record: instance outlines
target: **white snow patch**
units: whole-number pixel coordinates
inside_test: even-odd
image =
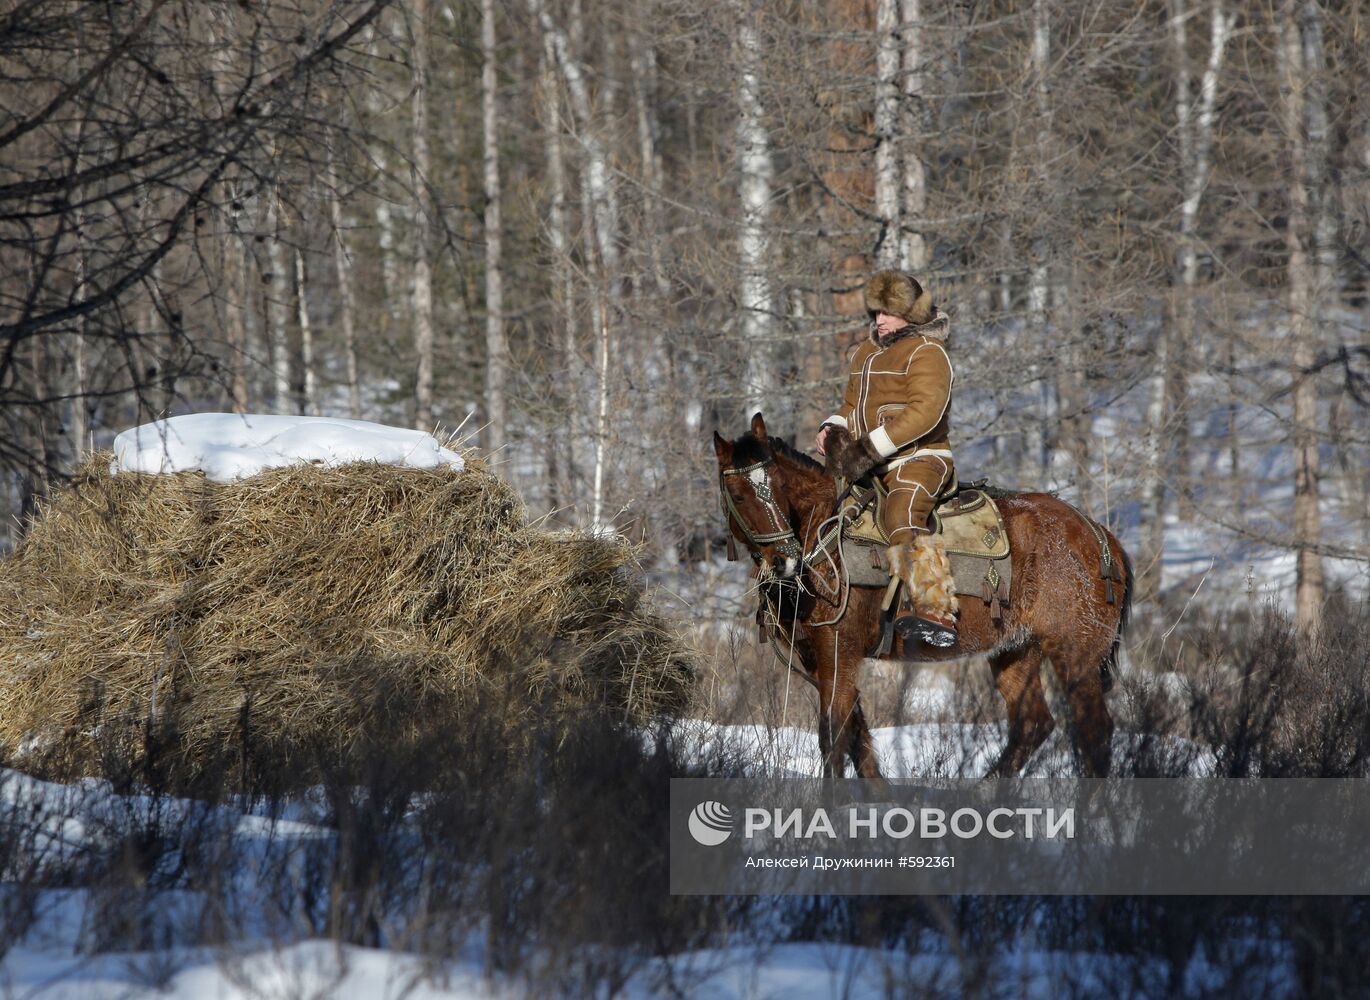
[[[200,472],[215,482],[230,482],[247,478],[268,469],[306,463],[334,467],[358,461],[425,469],[447,466],[460,472],[465,460],[426,432],[357,420],[324,417],[252,414],[208,413],[173,417],[125,430],[115,438],[110,473],[152,473]]]
[[[815,731],[750,724],[724,725],[696,719],[678,721],[667,735],[683,758],[705,771],[775,777],[817,777],[823,773],[823,763]],[[997,758],[1008,738],[1004,723],[932,722],[871,729],[871,739],[882,773],[891,780],[977,778],[984,775]],[[1151,737],[1119,729],[1112,738],[1115,762],[1141,757],[1195,777],[1211,776],[1217,771],[1213,752],[1192,742],[1174,737]],[[1028,763],[1024,771],[1025,777],[1070,776],[1078,773],[1064,725],[1059,727]]]
[[[623,536],[617,527],[610,521],[593,521],[584,528],[584,533],[594,538],[612,541],[622,540]]]
[[[0,982],[16,995],[40,996],[48,1000],[120,1000],[136,996],[157,996],[177,1000],[259,1000],[302,997],[349,997],[463,1000],[495,1000],[523,995],[485,978],[474,963],[433,964],[415,955],[310,940],[280,947],[238,951],[231,949],[169,949],[158,952],[86,955],[69,955],[15,948],[0,967]]]

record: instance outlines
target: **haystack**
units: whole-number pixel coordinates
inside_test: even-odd
[[[459,714],[483,685],[514,680],[528,714],[567,703],[606,706],[617,716],[636,722],[680,709],[691,695],[692,658],[669,622],[647,605],[631,548],[622,541],[529,527],[514,490],[468,455],[465,471],[361,463],[330,469],[301,465],[271,470],[236,483],[214,483],[198,472],[111,475],[109,454],[99,454],[40,510],[14,555],[0,562],[0,753],[38,736],[79,769],[92,765],[111,726],[173,719],[177,754],[192,767],[238,745],[305,771],[321,750],[332,752]]]

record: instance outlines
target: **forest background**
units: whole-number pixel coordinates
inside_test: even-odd
[[[961,476],[1054,491],[1117,529],[1135,557],[1143,618],[1164,625],[1188,607],[1274,594],[1307,630],[1365,593],[1370,545],[1370,151],[1370,5],[1361,0],[991,0],[963,3],[601,0],[10,0],[0,21],[0,548],[15,545],[35,504],[122,428],[166,414],[211,410],[326,414],[453,431],[485,449],[535,513],[567,526],[609,526],[644,545],[645,563],[696,618],[743,614],[741,569],[724,564],[711,431],[739,435],[754,410],[803,448],[840,395],[846,350],[866,334],[860,287],[876,267],[911,269],[952,317],[953,443]]]

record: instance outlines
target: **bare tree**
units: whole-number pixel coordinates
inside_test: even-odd
[[[1291,164],[1288,194],[1288,219],[1285,226],[1293,404],[1294,484],[1294,540],[1297,547],[1296,620],[1302,631],[1315,632],[1321,621],[1324,592],[1323,562],[1317,548],[1321,540],[1321,513],[1319,501],[1319,438],[1317,390],[1314,367],[1318,341],[1317,276],[1308,248],[1312,231],[1309,209],[1310,187],[1322,177],[1321,149],[1309,140],[1309,121],[1317,121],[1320,113],[1310,109],[1310,83],[1324,72],[1318,6],[1311,0],[1301,4],[1291,0],[1282,7],[1277,24],[1277,59],[1280,69],[1282,124],[1289,147]]]
[[[901,191],[903,179],[899,173],[898,138],[901,54],[898,34],[900,13],[899,0],[876,0],[876,19],[877,74],[874,118],[875,140],[875,210],[882,223],[873,257],[878,268],[894,267],[901,262]]]
[[[542,0],[528,0],[530,12],[537,19],[560,68],[586,158],[582,186],[587,232],[595,274],[590,298],[596,342],[596,387],[594,409],[594,453],[591,520],[596,527],[602,525],[606,506],[606,475],[609,441],[610,366],[614,349],[614,332],[621,310],[621,273],[618,241],[619,213],[610,166],[610,156],[594,111],[585,70],[573,54],[568,32],[555,25]],[[578,6],[571,5],[570,37],[583,35]]]
[[[563,417],[548,429],[548,453],[549,501],[554,509],[562,507],[575,488],[576,476],[575,445],[576,425],[569,401],[572,394],[568,389],[580,372],[575,333],[575,286],[567,218],[567,172],[561,134],[561,89],[557,82],[555,53],[550,35],[543,34],[539,54],[540,115],[548,194],[546,231],[553,282],[552,300],[557,324],[553,337],[555,365],[565,376],[550,387],[551,400]]]
[[[504,310],[501,262],[502,244],[501,199],[499,157],[499,108],[497,86],[498,57],[494,0],[481,0],[482,34],[482,119],[485,253],[486,359],[486,424],[484,436],[489,452],[498,451],[504,446],[508,427],[505,396],[508,364],[508,348],[504,326]]]
[[[926,212],[926,167],[923,161],[923,149],[925,121],[924,63],[929,57],[925,25],[922,18],[921,0],[901,0],[900,36],[903,84],[903,140],[899,147],[903,178],[903,199],[901,216],[900,261],[904,269],[921,274],[928,265],[926,244],[921,230]]]
[[[745,386],[746,408],[752,412],[763,410],[775,397],[777,386],[774,354],[769,343],[773,305],[769,278],[770,248],[767,230],[773,169],[765,112],[761,97],[761,42],[754,14],[740,7],[737,28],[737,152],[740,175],[739,192],[742,215],[738,238],[740,305],[742,312],[743,340],[747,354]]]
[[[1188,52],[1188,24],[1197,10],[1186,0],[1168,0],[1168,24],[1174,76],[1175,114],[1181,194],[1173,299],[1170,320],[1157,334],[1150,384],[1147,417],[1147,542],[1144,560],[1144,592],[1154,594],[1161,585],[1165,543],[1165,522],[1169,492],[1167,480],[1176,474],[1171,462],[1184,460],[1187,448],[1168,449],[1167,443],[1185,434],[1187,357],[1196,341],[1195,298],[1198,280],[1199,212],[1210,174],[1215,107],[1224,52],[1234,22],[1221,0],[1211,0],[1209,7],[1209,39],[1206,63],[1195,98]]]
[[[403,100],[399,95],[392,96],[379,86],[367,90],[364,98],[369,122],[367,141],[367,156],[376,168],[372,213],[375,219],[381,293],[384,308],[381,317],[383,333],[393,336],[405,328],[405,296],[402,291],[399,254],[399,229],[395,217],[397,207],[392,200],[396,168],[385,126]],[[383,19],[379,18],[365,33],[367,57],[372,61],[379,61],[384,51],[382,27]]]
[[[412,148],[414,207],[414,253],[413,276],[414,339],[416,356],[415,407],[415,426],[421,430],[431,430],[433,425],[434,347],[431,226],[433,214],[431,161],[429,150],[427,105],[429,70],[429,21],[427,0],[412,0],[413,40],[411,52],[413,77],[412,110]]]
[[[1048,0],[1033,0],[1030,51],[1030,76],[1035,114],[1032,118],[1035,189],[1039,198],[1044,198],[1051,182],[1047,164],[1052,142],[1054,120],[1049,81],[1052,28]],[[1039,215],[1034,226],[1035,233],[1031,242],[1031,261],[1027,293],[1030,331],[1033,341],[1042,348],[1032,353],[1034,357],[1041,356],[1048,342],[1048,309],[1051,299],[1053,241],[1046,231],[1047,219]],[[1032,447],[1040,464],[1040,476],[1045,480],[1050,474],[1055,400],[1052,393],[1059,373],[1034,364],[1034,380],[1040,393],[1041,402]]]
[[[300,361],[301,371],[299,408],[301,413],[319,415],[317,371],[315,365],[315,351],[314,334],[309,307],[307,270],[303,252],[297,247],[294,252],[294,285],[296,300],[297,321],[300,334]]]
[[[661,157],[658,148],[659,126],[656,108],[656,92],[658,59],[655,45],[647,34],[634,39],[630,55],[630,67],[644,205],[644,227],[643,238],[646,243],[651,282],[655,293],[663,298],[670,292],[662,250],[663,216],[661,195],[663,186]]]
[[[273,405],[280,413],[299,408],[298,401],[294,399],[292,363],[293,357],[289,320],[288,290],[290,286],[283,245],[285,227],[278,188],[274,188],[266,200],[266,215],[267,265],[262,274],[263,293],[267,317],[267,328],[270,333],[269,347],[273,378]]]
[[[225,13],[145,0],[113,5],[70,4],[41,0],[12,7],[0,16],[0,49],[8,67],[0,107],[0,260],[11,279],[0,293],[0,465],[48,475],[63,473],[79,450],[56,442],[68,438],[73,394],[83,399],[75,431],[106,433],[89,419],[87,404],[120,401],[123,414],[161,412],[190,387],[220,383],[220,347],[191,332],[214,327],[187,314],[222,293],[234,297],[226,313],[243,315],[242,282],[225,281],[194,235],[212,221],[247,211],[245,188],[275,211],[269,194],[283,161],[298,154],[315,124],[304,106],[308,87],[326,73],[345,72],[348,47],[389,1],[326,3],[306,17],[282,7],[234,12],[237,28],[214,35],[204,20]],[[100,135],[101,142],[74,141],[70,123],[83,120],[80,135]],[[220,80],[209,82],[204,69],[211,64],[223,70]],[[272,270],[272,280],[288,281],[284,267]],[[49,377],[69,362],[71,377]],[[76,61],[53,56],[79,50]],[[228,354],[235,368],[244,358]]]
[[[335,276],[340,298],[339,319],[342,326],[344,356],[350,415],[354,420],[362,416],[361,391],[356,332],[356,298],[352,276],[352,263],[347,242],[347,226],[344,218],[335,153],[330,149],[328,153],[326,188],[332,239]]]

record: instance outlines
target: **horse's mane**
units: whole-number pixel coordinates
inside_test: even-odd
[[[762,443],[751,432],[747,432],[733,442],[733,464],[739,467],[762,461],[769,457],[769,452],[773,452],[794,462],[806,470],[820,473],[824,472],[824,466],[811,457],[792,446],[785,438],[773,435],[768,435],[766,442]]]

